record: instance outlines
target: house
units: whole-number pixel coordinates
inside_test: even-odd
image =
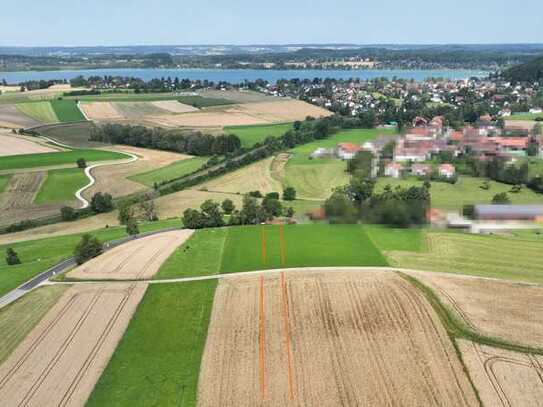
[[[416,163],[411,166],[411,173],[416,176],[425,176],[430,175],[432,171],[432,167],[430,165],[426,164],[425,164]]]
[[[449,139],[452,142],[457,143],[463,140],[463,133],[460,131],[455,131],[450,134]]]
[[[474,215],[477,220],[495,221],[497,220],[502,221],[543,221],[543,205],[476,205],[474,209]]]
[[[433,142],[416,141],[418,142],[408,142],[404,139],[397,140],[394,150],[394,160],[400,162],[414,161],[415,162],[422,162],[427,160],[430,158],[433,146]]]
[[[330,158],[334,156],[333,151],[332,149],[328,149],[321,147],[319,148],[317,148],[314,152],[310,154],[310,157],[314,159],[317,158]]]
[[[413,123],[413,127],[424,127],[428,125],[428,121],[424,118],[418,116],[414,118]]]
[[[403,170],[403,166],[401,163],[397,162],[389,162],[385,167],[385,176],[387,176],[395,178],[400,178],[402,170]]]
[[[524,155],[529,143],[529,137],[490,137],[486,139],[493,142],[498,146],[498,152],[520,155]]]
[[[340,143],[337,145],[336,152],[337,156],[341,159],[345,160],[349,160],[353,158],[356,154],[362,150],[361,146],[355,144],[349,143]]]
[[[543,109],[541,108],[531,108],[529,111],[529,113],[534,114],[539,114],[543,113]]]
[[[498,114],[503,117],[507,117],[511,116],[512,112],[510,109],[505,109],[501,110]]]
[[[450,178],[454,177],[455,173],[455,169],[454,165],[450,164],[443,164],[439,165],[438,170],[439,176],[443,177]]]

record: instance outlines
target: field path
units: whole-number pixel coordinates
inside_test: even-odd
[[[92,170],[95,168],[105,166],[110,166],[127,164],[137,161],[138,157],[132,153],[122,152],[130,157],[130,159],[116,162],[99,163],[89,166],[85,168],[85,174],[89,180],[88,184],[78,190],[75,194],[76,198],[80,201],[82,205],[80,209],[84,209],[90,206],[89,201],[82,196],[83,192],[92,187],[96,182],[96,180],[92,174]],[[73,149],[73,147],[67,145],[56,141],[55,140],[45,136],[40,137],[52,143],[62,147],[67,148]]]

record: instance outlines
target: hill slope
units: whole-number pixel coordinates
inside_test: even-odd
[[[526,82],[543,81],[543,56],[542,56],[524,64],[514,66],[510,68],[503,73],[503,76],[507,79],[518,82]]]

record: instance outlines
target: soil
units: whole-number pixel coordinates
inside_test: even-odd
[[[11,135],[4,131],[0,131],[0,156],[7,156],[25,154],[45,153],[58,151],[58,150],[30,140],[19,136]]]

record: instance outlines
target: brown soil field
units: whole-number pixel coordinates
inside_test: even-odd
[[[25,115],[18,110],[14,105],[7,105],[0,105],[0,127],[13,128],[24,128],[38,126],[44,124],[30,117]]]
[[[393,272],[366,271],[358,273],[293,272],[255,277],[235,277],[222,279],[217,289],[199,380],[199,406],[398,406],[478,406],[478,401],[450,340],[430,306],[413,286]]]
[[[167,116],[151,116],[144,118],[148,122],[152,122],[158,125],[166,127],[218,127],[242,125],[250,125],[303,120],[308,116],[320,117],[333,114],[329,111],[302,101],[287,99],[275,99],[270,102],[262,102],[212,107],[200,110],[199,112]]]
[[[160,109],[162,109],[172,113],[186,113],[191,112],[198,111],[198,109],[192,106],[180,103],[174,100],[167,100],[165,101],[155,101],[150,103]]]
[[[273,160],[271,164],[271,170],[270,168],[272,178],[281,184],[285,177],[285,167],[291,155],[287,153],[279,153]]]
[[[282,193],[282,185],[273,178],[271,174],[271,165],[274,159],[273,156],[230,173],[226,174],[201,185],[197,189],[207,189],[208,191],[228,193],[238,193],[243,194],[257,190],[263,193],[276,192]]]
[[[180,217],[187,208],[199,208],[202,203],[207,199],[211,199],[218,202],[221,202],[225,199],[231,199],[238,208],[241,206],[242,200],[242,195],[192,190],[183,190],[176,193],[163,196],[156,199],[155,204],[160,218]]]
[[[71,287],[51,309],[0,368],[0,399],[4,406],[81,406],[85,403],[123,334],[138,304],[145,293],[146,285],[133,283],[112,285],[90,285]]]
[[[0,225],[8,225],[22,220],[51,215],[58,212],[63,203],[45,204],[38,205],[33,203],[34,199],[46,177],[46,172],[38,171],[37,172],[17,173],[12,175],[4,193],[2,193],[0,200]]]
[[[109,165],[98,167],[92,170],[92,174],[96,180],[95,184],[84,192],[84,197],[88,199],[97,192],[106,192],[115,197],[123,196],[146,189],[144,185],[128,179],[130,176],[160,168],[178,161],[191,158],[191,156],[169,152],[126,146],[109,146],[104,149],[130,153],[138,156],[138,160],[127,164]]]
[[[114,107],[112,103],[108,102],[86,102],[80,104],[80,107],[88,118],[91,120],[103,121],[112,120],[121,120],[124,118]]]
[[[58,150],[33,141],[23,137],[12,135],[5,131],[0,131],[0,156],[5,156],[25,154],[43,153],[50,152],[54,152]]]
[[[459,315],[475,330],[487,336],[498,337],[508,341],[528,346],[543,347],[543,286],[538,286],[453,275],[448,275],[420,272],[412,272],[411,275],[432,288],[444,303],[450,307]]]
[[[174,250],[187,240],[192,234],[194,230],[183,230],[169,231],[135,240],[117,247],[87,262],[68,273],[68,277],[79,279],[136,280],[151,278],[159,269],[162,263],[172,254]]]
[[[513,352],[485,346],[466,341],[460,341],[459,345],[463,360],[485,406],[499,407],[497,406],[510,407],[518,406],[529,407],[535,407],[540,406],[543,399],[543,356],[538,356]]]

